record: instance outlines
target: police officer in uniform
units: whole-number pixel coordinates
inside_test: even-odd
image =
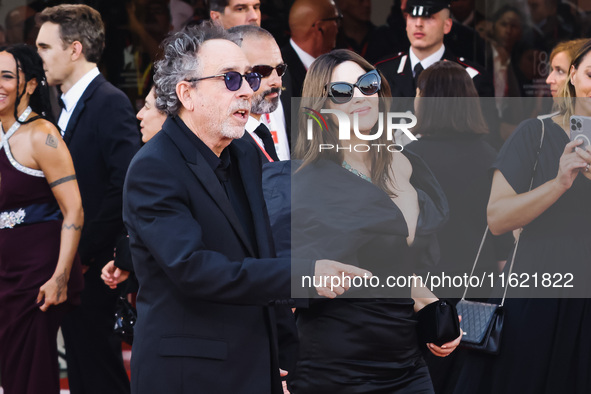
[[[491,77],[479,66],[461,57],[457,57],[444,46],[444,36],[450,32],[452,27],[452,20],[450,16],[450,0],[408,0],[407,4],[406,29],[410,45],[408,53],[400,52],[395,55],[380,61],[376,63],[376,67],[380,70],[389,83],[391,88],[393,97],[414,97],[416,93],[416,81],[421,72],[436,62],[443,59],[456,62],[464,67],[473,80],[480,97],[494,97],[494,89]]]

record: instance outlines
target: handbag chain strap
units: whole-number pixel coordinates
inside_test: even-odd
[[[528,191],[531,191],[533,185],[534,177],[538,163],[539,159],[539,155],[542,147],[545,131],[545,126],[542,118],[538,118],[542,124],[542,128],[540,142],[536,155],[536,160],[533,167],[532,175]],[[489,232],[488,224],[483,235],[470,275],[470,278],[473,274],[484,244],[487,236]],[[519,232],[519,236],[515,242],[515,246],[514,246],[508,273],[508,277],[510,279],[514,263],[516,253],[523,228],[521,228]],[[505,285],[503,297],[501,302],[499,306],[503,307],[507,292],[509,280],[507,280]],[[469,286],[467,284],[461,300],[465,300],[467,292]]]

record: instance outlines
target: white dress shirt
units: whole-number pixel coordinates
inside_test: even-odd
[[[412,46],[409,51],[409,56],[411,63],[411,69],[413,73],[414,78],[414,69],[417,64],[421,63],[423,70],[425,70],[432,65],[438,61],[441,60],[445,51],[445,46],[442,44],[439,50],[422,60],[419,60],[417,56],[413,53]]]
[[[260,123],[264,123],[270,131],[274,141],[275,149],[280,160],[290,160],[290,151],[289,142],[287,136],[284,113],[281,101],[279,101],[279,104],[276,110],[269,114],[262,114],[260,120],[256,120],[254,117],[250,116],[245,127],[246,131],[250,133],[251,135],[260,146],[262,149],[264,146],[263,141],[253,131],[258,127]]]
[[[64,106],[61,111],[58,122],[58,126],[62,135],[63,136],[72,114],[79,100],[88,86],[100,73],[97,67],[95,67],[78,80],[67,92],[61,95]]]
[[[311,65],[315,59],[315,58],[306,52],[302,49],[290,38],[290,44],[302,62],[307,71]]]

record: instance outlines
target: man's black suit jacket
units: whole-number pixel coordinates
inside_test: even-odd
[[[167,119],[160,132],[141,149],[130,165],[124,192],[124,220],[129,232],[134,267],[140,286],[137,302],[138,315],[132,360],[132,393],[159,394],[164,392],[243,393],[282,393],[278,372],[274,310],[268,306],[274,299],[286,304],[290,296],[290,260],[274,258],[273,242],[261,186],[261,168],[255,147],[246,140],[234,140],[229,146],[232,165],[239,169],[253,218],[258,255],[253,250],[216,175],[182,128],[179,117]],[[312,266],[303,268],[312,273]]]
[[[305,67],[296,52],[293,48],[290,43],[289,43],[280,48],[283,60],[288,66],[288,72],[291,78],[291,90],[293,97],[301,97],[304,80],[306,75],[307,71]]]
[[[128,165],[140,146],[140,134],[138,130],[134,112],[129,99],[99,74],[88,86],[79,100],[74,110],[64,133],[64,139],[72,156],[82,200],[85,219],[79,249],[82,265],[102,265],[112,259],[118,235],[124,230],[122,219],[122,197],[123,185]]]
[[[296,145],[298,136],[297,127],[292,130],[291,124],[292,122],[292,98],[301,98],[303,86],[307,71],[302,62],[289,42],[285,46],[281,47],[281,51],[283,60],[288,66],[287,73],[282,77],[283,85],[285,89],[281,97],[282,102],[285,114],[286,126],[288,134],[288,138],[290,145],[290,152],[293,152]]]
[[[378,62],[375,65],[384,76],[389,83],[393,97],[416,97],[416,88],[412,71],[410,58],[408,53],[401,52],[391,57]],[[480,97],[494,97],[494,89],[492,79],[488,73],[481,67],[460,57],[456,57],[447,47],[441,59],[455,62],[466,68],[470,67],[479,73],[472,78]],[[402,61],[404,63],[401,67]]]
[[[293,95],[293,91],[291,75],[289,68],[288,68],[282,78],[282,92],[280,98],[284,113],[284,115],[286,130],[290,151],[290,153],[295,145],[295,140],[292,136],[291,131],[291,103]]]

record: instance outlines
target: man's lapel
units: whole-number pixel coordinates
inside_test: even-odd
[[[100,73],[88,86],[85,90],[83,94],[78,101],[76,106],[69,120],[63,137],[66,145],[69,145],[72,139],[78,123],[80,116],[83,112],[85,108],[87,100],[91,97],[94,92],[100,85],[106,81]]]
[[[164,125],[162,130],[168,133],[177,147],[181,152],[186,161],[188,167],[199,181],[204,189],[210,196],[223,213],[251,256],[255,256],[254,251],[230,202],[217,177],[203,156],[198,151],[175,122],[175,121],[169,118]]]
[[[400,83],[400,88],[403,93],[405,97],[414,97],[416,94],[416,89],[414,84],[414,80],[413,73],[411,65],[410,55],[406,60],[402,73],[398,73],[397,75],[403,74],[406,77],[398,78],[396,82]]]
[[[268,256],[273,243],[270,238],[271,231],[266,219],[267,213],[264,208],[264,199],[261,185],[261,181],[254,178],[255,174],[261,175],[261,165],[258,160],[254,160],[255,156],[249,157],[242,146],[236,143],[232,143],[229,147],[233,161],[239,170],[252,215],[255,232],[255,236],[260,256]]]

